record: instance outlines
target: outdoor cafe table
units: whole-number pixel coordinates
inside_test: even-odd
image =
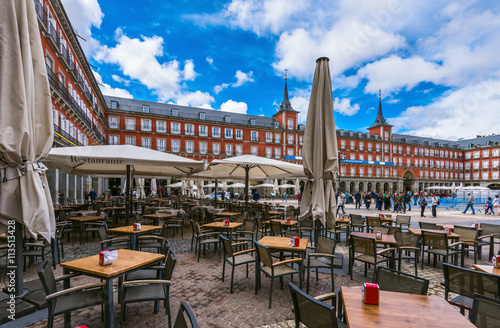
[[[156,225],[159,226],[160,224],[160,220],[162,219],[166,219],[174,217],[178,217],[177,216],[176,214],[160,213],[154,213],[152,214],[146,214],[142,216],[142,218],[147,219],[156,220]]]
[[[104,218],[100,216],[81,216],[77,217],[68,217],[67,220],[73,222],[73,224],[77,224],[79,221],[80,229],[80,244],[81,246],[83,241],[84,223],[87,222],[91,222],[101,220],[105,219]]]
[[[204,224],[201,227],[203,228],[217,230],[225,230],[229,232],[229,237],[231,244],[232,242],[232,238],[233,230],[243,225],[243,223],[239,222],[229,222],[229,225],[225,225],[224,222],[218,221],[220,222],[215,222]]]
[[[105,303],[105,326],[109,328],[114,327],[113,294],[113,279],[143,268],[163,259],[166,255],[160,254],[123,249],[118,249],[118,259],[114,261],[111,265],[103,266],[99,266],[99,254],[88,257],[60,264],[64,270],[64,274],[71,272],[77,273],[105,280],[106,305]],[[69,278],[64,281],[64,289],[70,288]],[[65,327],[70,319],[70,313],[65,313]]]
[[[288,223],[283,220],[279,220],[275,219],[276,220],[272,220],[272,221],[276,221],[281,223],[281,225],[287,227],[287,228],[292,227],[298,224],[299,221],[295,220],[291,220]],[[267,225],[269,225],[271,223],[271,220],[267,221],[262,222]]]
[[[444,232],[444,230],[437,230],[425,229],[413,228],[409,228],[408,231],[412,234],[419,236],[423,235],[422,234],[422,230],[433,232],[445,233]],[[451,233],[447,234],[448,238],[456,239],[460,238],[460,235],[456,234],[457,233],[449,232]]]
[[[462,327],[475,327],[471,322],[444,299],[435,295],[428,296],[394,292],[384,291],[381,290],[379,294],[379,305],[365,304],[362,300],[362,291],[360,287],[351,287],[341,286],[341,295],[348,327],[357,327],[412,328],[431,327],[435,328]]]
[[[376,239],[376,233],[372,233],[360,232],[355,231],[350,233],[350,235],[359,236],[361,237],[372,238],[376,240],[376,243],[380,244],[389,245],[389,246],[397,244],[394,235],[392,235],[382,234],[382,239]]]
[[[500,269],[495,268],[493,265],[480,265],[474,264],[472,267],[472,269],[483,272],[498,275],[500,275]]]
[[[128,225],[130,226],[125,226],[121,227],[108,229],[109,232],[119,234],[124,234],[129,235],[129,236],[131,240],[131,246],[132,250],[137,250],[137,244],[138,236],[153,231],[162,229],[161,228],[161,226],[143,225],[141,225],[141,230],[135,230],[134,232],[133,225]]]

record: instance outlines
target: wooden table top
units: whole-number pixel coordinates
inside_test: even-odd
[[[437,224],[437,226],[442,226],[443,228],[447,227],[451,229],[452,230],[456,227],[454,226],[463,227],[470,227],[472,226],[462,225],[445,224]],[[477,231],[483,231],[483,229],[481,228],[476,228]]]
[[[350,218],[346,217],[348,218],[336,218],[335,222],[338,223],[343,223],[347,224],[350,223]]]
[[[290,246],[290,238],[286,237],[269,236],[265,236],[258,241],[261,245],[274,249],[289,251],[302,252],[306,252],[307,248],[308,239],[300,238],[299,247],[294,247]]]
[[[166,255],[153,253],[129,250],[125,249],[118,249],[118,259],[110,265],[104,266],[99,266],[99,254],[84,258],[59,264],[65,269],[88,273],[94,275],[109,278],[129,271],[148,264],[164,259]]]
[[[480,265],[474,264],[472,268],[475,270],[476,270],[492,274],[500,275],[500,269],[496,269],[493,265]]]
[[[177,215],[178,214],[161,213],[155,213],[151,214],[146,214],[142,216],[145,218],[164,218],[176,217]]]
[[[408,231],[413,234],[420,236],[422,235],[422,230],[433,232],[437,232],[444,233],[444,230],[435,230],[425,229],[413,228],[409,228]],[[450,238],[460,238],[460,235],[456,234],[457,233],[450,232],[450,233],[446,235]]]
[[[237,228],[243,225],[243,223],[239,222],[229,222],[229,225],[224,225],[224,222],[214,222],[210,223],[204,224],[200,227],[206,228],[219,229],[232,229]]]
[[[275,221],[280,222],[282,226],[292,226],[297,225],[299,221],[294,220],[290,220],[290,221],[291,222],[287,223],[283,220],[272,220]],[[270,224],[270,222],[271,220],[267,221],[262,222],[265,224]]]
[[[83,222],[101,220],[105,219],[104,218],[100,216],[80,216],[78,217],[67,217],[66,220],[70,221]]]
[[[269,211],[268,213],[271,215],[283,215],[286,213],[283,211]]]
[[[141,230],[135,231],[133,229],[133,225],[128,225],[130,226],[125,226],[121,227],[113,228],[108,229],[108,231],[113,233],[128,234],[136,234],[148,232],[156,230],[159,230],[163,227],[159,226],[145,225],[141,225]]]
[[[362,300],[362,292],[360,287],[349,287],[341,286],[342,295],[348,327],[374,327],[395,328],[432,327],[436,328],[447,327],[475,327],[473,324],[443,298],[436,296],[427,296],[393,292],[385,291],[380,291],[379,305],[365,304]]]
[[[221,212],[219,213],[214,213],[214,216],[229,217],[234,216],[242,214],[238,212]]]
[[[391,245],[397,245],[394,235],[390,235],[384,234],[382,236],[382,239],[378,240],[376,240],[377,243]],[[362,237],[366,237],[376,239],[376,233],[370,233],[360,232],[354,231],[356,232],[351,232],[350,235],[353,235]]]

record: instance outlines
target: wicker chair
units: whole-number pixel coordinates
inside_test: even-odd
[[[378,267],[373,278],[373,282],[378,284],[381,290],[388,291],[404,293],[423,295],[427,295],[428,288],[429,284],[429,280],[408,274],[388,268],[382,267]]]
[[[283,261],[273,263],[270,250],[269,248],[260,244],[256,241],[253,242],[256,247],[258,256],[257,261],[256,276],[255,295],[260,287],[260,273],[263,273],[271,279],[271,283],[269,297],[269,308],[272,308],[272,295],[274,284],[274,278],[282,277],[288,275],[299,274],[300,287],[302,287],[302,267],[303,259],[301,258],[290,259]],[[299,265],[298,269],[288,266],[288,264],[294,264],[294,263]],[[283,290],[283,282],[281,279],[281,287]],[[261,262],[264,265],[260,265]]]
[[[326,224],[325,235],[328,237],[332,235],[333,233],[334,239],[336,242],[340,242],[342,233],[346,234],[346,239],[347,241],[347,237],[349,225],[347,224],[339,224],[333,223],[328,220],[327,219]]]
[[[475,294],[473,300],[473,304],[472,309],[469,315],[470,320],[476,327],[481,328],[485,328],[500,327],[500,316],[498,315],[500,312],[500,300],[489,297],[483,295]]]
[[[349,251],[350,251],[349,258],[349,269],[352,280],[353,278],[353,271],[354,261],[359,261],[365,263],[365,269],[364,274],[367,275],[367,268],[368,264],[374,265],[374,271],[380,263],[393,261],[395,248],[386,248],[381,250],[377,250],[377,246],[375,238],[371,238],[352,235],[351,234],[350,239],[351,243]],[[391,253],[389,257],[383,256],[390,252]]]
[[[168,326],[171,327],[171,318],[169,298],[169,291],[173,272],[177,259],[176,253],[171,250],[170,249],[165,260],[165,264],[162,271],[161,279],[136,280],[123,282],[120,288],[121,294],[121,325],[122,327],[126,314],[126,304],[147,301],[155,301],[154,309],[154,313],[159,313],[159,301],[163,300],[166,313],[168,317]]]
[[[113,237],[108,234],[105,224],[99,228],[98,233],[100,240],[101,249],[102,251],[107,250],[114,250],[126,248],[130,248],[129,239],[130,238],[124,237]]]
[[[225,273],[225,269],[226,261],[232,267],[231,276],[231,285],[230,292],[232,295],[233,291],[234,271],[235,267],[239,265],[246,264],[246,276],[248,279],[249,263],[255,263],[255,257],[249,253],[254,253],[255,249],[244,250],[236,252],[233,252],[233,247],[238,246],[249,245],[245,242],[240,242],[231,244],[229,239],[221,235],[220,236],[221,241],[224,248],[224,256],[222,276],[222,282],[224,282]]]
[[[220,243],[219,238],[219,232],[209,232],[201,229],[197,222],[190,220],[193,232],[193,237],[196,242],[195,250],[195,254],[197,254],[197,259],[199,263],[201,251],[203,245],[203,250],[204,252],[207,245],[214,245],[214,252],[215,252]],[[219,257],[220,255],[220,249],[219,251]]]
[[[445,294],[445,299],[451,304],[460,308],[461,313],[464,314],[466,310],[471,310],[473,305],[473,300],[474,294],[479,294],[497,299],[500,297],[500,276],[498,275],[481,272],[476,270],[472,270],[445,263],[443,263]],[[451,299],[449,299],[451,293],[459,295]]]
[[[307,271],[307,293],[309,293],[310,275],[311,269],[315,269],[316,273],[316,281],[318,281],[318,269],[330,269],[330,274],[332,289],[332,293],[334,290],[334,268],[342,269],[343,265],[343,253],[335,253],[336,245],[335,241],[322,236],[319,236],[318,240],[315,246],[313,253],[307,253],[307,259],[304,263],[304,266]]]
[[[181,302],[181,305],[174,324],[174,328],[198,328],[198,324],[196,318],[193,313],[189,307],[185,302]]]
[[[404,226],[405,232],[410,226],[411,216],[407,215],[397,215],[396,217],[395,226],[399,226],[399,227],[402,231]]]
[[[439,226],[435,223],[424,222],[420,221],[419,224],[420,229],[431,230],[443,230],[443,227],[441,226]]]
[[[462,245],[464,253],[468,253],[473,250],[474,254],[474,264],[478,263],[477,262],[479,248],[478,247],[479,240],[478,239],[479,235],[479,231],[474,227],[470,227],[455,225],[453,232],[460,235],[459,241],[463,243]]]
[[[147,249],[156,249],[159,254],[160,252],[165,240],[166,240],[167,230],[166,224],[162,222],[162,227],[159,234],[158,235],[153,233],[151,234],[139,236],[138,249],[138,250]]]
[[[480,223],[480,227],[483,231],[481,237],[479,237],[480,242],[478,246],[479,246],[479,254],[481,254],[482,246],[489,246],[489,259],[493,258],[494,252],[494,244],[500,245],[500,225],[496,224],[486,223]]]
[[[236,234],[235,234],[237,242],[249,242],[253,244],[253,240],[257,239],[256,238],[255,223],[248,219],[246,219],[243,224],[243,230],[238,230]]]
[[[275,236],[278,236],[283,237],[283,230],[282,226],[281,221],[273,220],[270,221],[271,234]]]
[[[350,231],[357,231],[354,229],[358,229],[358,231],[363,231],[366,226],[365,223],[365,219],[360,215],[355,214],[351,214],[350,217]]]
[[[401,264],[402,260],[413,260],[415,268],[415,275],[418,275],[418,262],[420,250],[419,236],[407,233],[397,232],[394,234],[397,243],[396,247],[398,255],[398,270],[401,271]],[[411,256],[411,253],[414,253],[414,256]]]
[[[295,327],[299,328],[301,322],[307,327],[312,327],[324,328],[329,327],[334,328],[347,326],[345,324],[336,318],[336,311],[335,307],[324,302],[307,294],[297,287],[297,286],[290,282],[289,285],[293,303],[293,310],[295,317]]]
[[[446,233],[442,232],[434,232],[422,230],[422,261],[421,266],[423,269],[424,257],[425,253],[428,252],[428,262],[430,262],[430,254],[434,254],[434,261],[433,265],[436,266],[437,256],[443,256],[445,262],[448,262],[449,256],[454,256],[455,258],[454,264],[458,264],[458,256],[459,254],[463,255],[462,248],[460,247],[463,243],[459,242],[451,244],[448,241],[448,237]],[[463,265],[464,259],[462,255],[461,260],[462,267]],[[455,247],[459,247],[458,251]]]
[[[378,217],[366,216],[366,224],[367,232],[372,232],[374,226],[382,226],[382,222],[380,218]]]

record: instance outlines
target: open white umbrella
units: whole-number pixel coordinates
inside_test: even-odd
[[[55,235],[56,227],[53,206],[45,173],[46,168],[41,162],[50,150],[53,140],[53,125],[51,100],[44,55],[33,1],[3,0],[0,3],[0,233],[6,232],[9,225],[15,230],[15,254],[11,258],[10,247],[8,265],[17,265],[14,285],[16,296],[23,293],[23,285],[22,224],[27,233],[34,237],[39,233],[50,242]],[[12,219],[15,224],[9,224]]]
[[[156,179],[151,179],[151,184],[150,188],[151,192],[151,195],[156,195],[157,193],[157,183]]]
[[[457,189],[455,183],[456,182],[453,182],[451,187],[451,191],[452,193],[456,193]]]
[[[295,188],[295,185],[289,184],[282,184],[284,185],[279,185],[278,188],[284,189]]]
[[[128,181],[125,177],[124,183],[122,187],[121,193],[124,194],[126,194],[127,181]]]
[[[174,188],[181,188],[182,186],[182,182],[176,182],[178,183],[168,184],[167,187]]]
[[[227,182],[225,181],[223,181],[222,185],[222,189],[224,193],[227,192],[227,187],[228,189]]]
[[[187,184],[186,180],[182,180],[181,191],[181,192],[183,196],[186,195],[187,191]]]
[[[245,184],[241,183],[234,183],[230,185],[227,185],[227,188],[231,188],[235,189],[240,188],[244,188],[245,186]]]
[[[458,190],[462,191],[464,187],[463,188],[463,183],[461,182],[459,186]]]
[[[266,183],[262,184],[256,185],[253,187],[260,188],[258,187],[273,188],[274,186],[274,184]]]
[[[301,218],[312,216],[314,221],[319,220],[324,226],[327,220],[335,224],[335,193],[333,187],[335,176],[339,174],[338,155],[334,116],[331,78],[328,63],[329,59],[324,57],[317,60],[316,64],[304,135],[303,154],[303,160],[304,172],[308,179],[305,188],[301,204]]]

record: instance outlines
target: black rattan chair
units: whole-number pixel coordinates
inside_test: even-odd
[[[489,297],[483,295],[475,294],[473,300],[473,304],[472,309],[469,315],[470,320],[476,327],[481,328],[493,328],[500,327],[500,300]]]
[[[462,250],[462,243],[460,242],[450,244],[448,240],[448,235],[443,232],[434,232],[422,230],[422,261],[421,266],[423,269],[424,257],[425,253],[428,253],[428,262],[430,262],[430,255],[433,254],[434,256],[434,260],[433,265],[436,266],[437,256],[442,256],[444,262],[448,262],[450,256],[454,256],[455,258],[454,264],[458,264],[458,254],[463,255]],[[462,259],[461,263],[463,267],[463,256],[460,258]]]
[[[378,267],[375,273],[374,277],[373,282],[378,284],[381,290],[388,291],[404,293],[423,295],[427,295],[428,288],[429,284],[429,280],[405,273],[388,268],[382,267]]]
[[[198,328],[198,324],[196,318],[193,313],[189,307],[185,302],[181,302],[181,305],[174,324],[174,328]]]
[[[233,252],[233,246],[244,246],[248,245],[247,242],[240,242],[231,244],[228,238],[221,235],[220,236],[221,241],[224,248],[224,256],[222,276],[222,281],[224,282],[225,273],[225,269],[226,261],[232,267],[231,276],[231,284],[230,293],[233,294],[233,289],[234,271],[235,267],[239,265],[246,264],[246,276],[248,279],[249,263],[255,263],[255,258],[252,253],[256,250],[254,249],[244,250],[236,252]]]
[[[379,264],[386,262],[387,263],[393,260],[394,256],[395,248],[388,248],[377,250],[377,246],[375,238],[371,238],[352,235],[351,234],[350,239],[351,243],[349,251],[349,269],[352,280],[353,278],[353,271],[354,261],[359,261],[365,263],[365,268],[364,273],[366,277],[367,273],[367,268],[368,264],[374,265],[374,271]],[[383,256],[390,252],[391,254],[388,256]]]
[[[334,268],[342,269],[343,263],[343,253],[335,253],[336,245],[335,241],[319,235],[316,245],[313,249],[314,249],[313,253],[307,253],[307,259],[304,263],[304,266],[307,271],[307,291],[309,294],[310,274],[311,269],[315,269],[316,273],[316,281],[318,281],[318,269],[326,269],[330,270],[330,274],[332,289],[334,292]]]

